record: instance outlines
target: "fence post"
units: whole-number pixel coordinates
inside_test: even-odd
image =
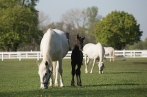
[[[19,57],[19,61],[21,61],[21,52],[18,53]]]
[[[136,57],[135,50],[134,51],[134,57]]]
[[[125,48],[123,51],[123,60],[126,60],[125,52]]]
[[[4,59],[4,52],[2,52],[2,62]]]
[[[125,48],[123,51],[123,56],[125,56]]]
[[[133,55],[133,51],[131,51],[131,58]]]
[[[26,51],[26,58],[28,58],[28,53]]]
[[[10,59],[10,53],[8,54],[9,56]]]
[[[42,57],[41,54],[40,50],[39,52],[40,58]]]
[[[40,58],[39,54],[40,55],[38,51],[37,53],[37,61],[39,61],[39,56]]]

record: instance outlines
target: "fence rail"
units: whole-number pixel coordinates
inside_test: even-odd
[[[42,58],[40,51],[20,51],[16,52],[0,52],[0,58],[3,62],[4,59],[19,59],[19,61],[22,59],[36,59],[38,60]],[[115,57],[130,58],[141,58],[146,57],[147,59],[147,50],[115,50]],[[64,58],[70,58],[71,54],[71,52],[70,50]],[[109,56],[106,56],[106,58],[109,58]]]

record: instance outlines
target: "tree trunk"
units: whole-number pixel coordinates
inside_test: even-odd
[[[6,47],[5,51],[8,52],[9,52],[9,47]]]
[[[126,44],[125,43],[121,43],[123,44],[119,44],[117,47],[117,50],[123,50],[125,48]]]
[[[20,43],[14,43],[12,47],[12,51],[17,51],[19,44]]]

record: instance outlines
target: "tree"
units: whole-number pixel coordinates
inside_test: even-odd
[[[73,48],[75,44],[76,39],[76,35],[79,34],[83,36],[86,36],[84,35],[86,30],[87,30],[86,28],[86,24],[88,19],[87,17],[87,13],[85,9],[81,10],[82,9],[72,9],[66,12],[66,13],[62,15],[61,19],[63,24],[64,24],[64,31],[69,33],[70,41],[69,39],[70,45],[70,47]]]
[[[90,36],[89,37],[85,38],[89,40],[88,43],[90,41],[92,43],[96,43],[95,37],[93,33],[93,29],[95,28],[97,23],[99,22],[102,17],[103,16],[98,15],[98,8],[95,6],[91,6],[93,7],[88,7],[86,12],[87,12],[88,21],[87,24],[88,28],[87,26],[88,32],[87,34],[86,32],[86,36]]]
[[[147,50],[147,37],[143,43],[143,49]]]
[[[45,28],[47,26],[50,19],[49,17],[42,12],[40,11],[38,14],[38,18],[39,22],[38,26],[40,30],[44,30],[44,26]]]
[[[0,0],[0,5],[4,5],[2,6],[0,6],[0,42],[1,48],[9,51],[10,48],[12,51],[16,51],[20,44],[23,43],[28,44],[33,42],[34,40],[37,44],[39,41],[39,36],[41,35],[41,31],[37,29],[38,23],[38,12],[39,11],[35,10],[35,3],[39,0],[7,0],[9,1],[4,0]]]
[[[97,24],[95,30],[94,28],[94,33],[96,37],[96,41],[99,42],[100,42],[105,45],[114,47],[116,49],[122,49],[128,44],[133,44],[139,42],[143,32],[141,31],[140,30],[140,24],[137,24],[137,22],[132,14],[129,14],[123,11],[113,11],[109,14],[99,22]]]
[[[124,48],[126,49],[133,50],[143,50],[143,41],[139,41],[141,42],[136,43],[133,45],[128,45]]]
[[[83,10],[77,9],[72,9],[68,11],[64,14],[63,13],[61,20],[62,18],[62,22],[63,20],[65,25],[66,25],[70,24],[72,27],[72,29],[76,29],[80,27],[85,27],[85,26],[87,22],[87,18],[88,20],[86,11],[84,8]]]
[[[90,32],[92,33],[92,29],[96,28],[95,27],[97,22],[101,20],[99,19],[103,18],[99,15],[98,14],[98,8],[95,6],[91,6],[93,7],[88,7],[87,10],[88,23],[87,23],[89,31]]]
[[[63,14],[61,19],[64,25],[64,29],[65,27],[64,31],[67,32],[71,33],[69,34],[70,36],[70,42],[71,48],[74,47],[76,37],[76,34],[81,34],[79,35],[84,36],[86,37],[84,41],[84,43],[88,43],[90,42],[95,43],[95,37],[92,32],[92,29],[95,28],[96,23],[99,21],[100,17],[98,15],[98,8],[94,6],[93,7],[89,7],[86,9],[72,9],[68,11],[64,14]],[[73,37],[74,35],[75,37]]]

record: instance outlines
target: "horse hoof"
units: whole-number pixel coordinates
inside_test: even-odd
[[[71,86],[75,86],[74,81],[71,81]]]
[[[79,86],[82,86],[81,82],[80,84],[76,84]]]
[[[82,86],[81,82],[78,82],[77,84],[78,86]]]
[[[59,84],[55,84],[55,87],[59,86],[57,85]]]
[[[49,87],[52,87],[54,85],[49,85]]]
[[[73,84],[71,84],[71,86],[76,86]]]
[[[59,87],[65,87],[63,86],[65,85],[61,86]]]
[[[74,83],[71,83],[71,86],[75,86]]]

